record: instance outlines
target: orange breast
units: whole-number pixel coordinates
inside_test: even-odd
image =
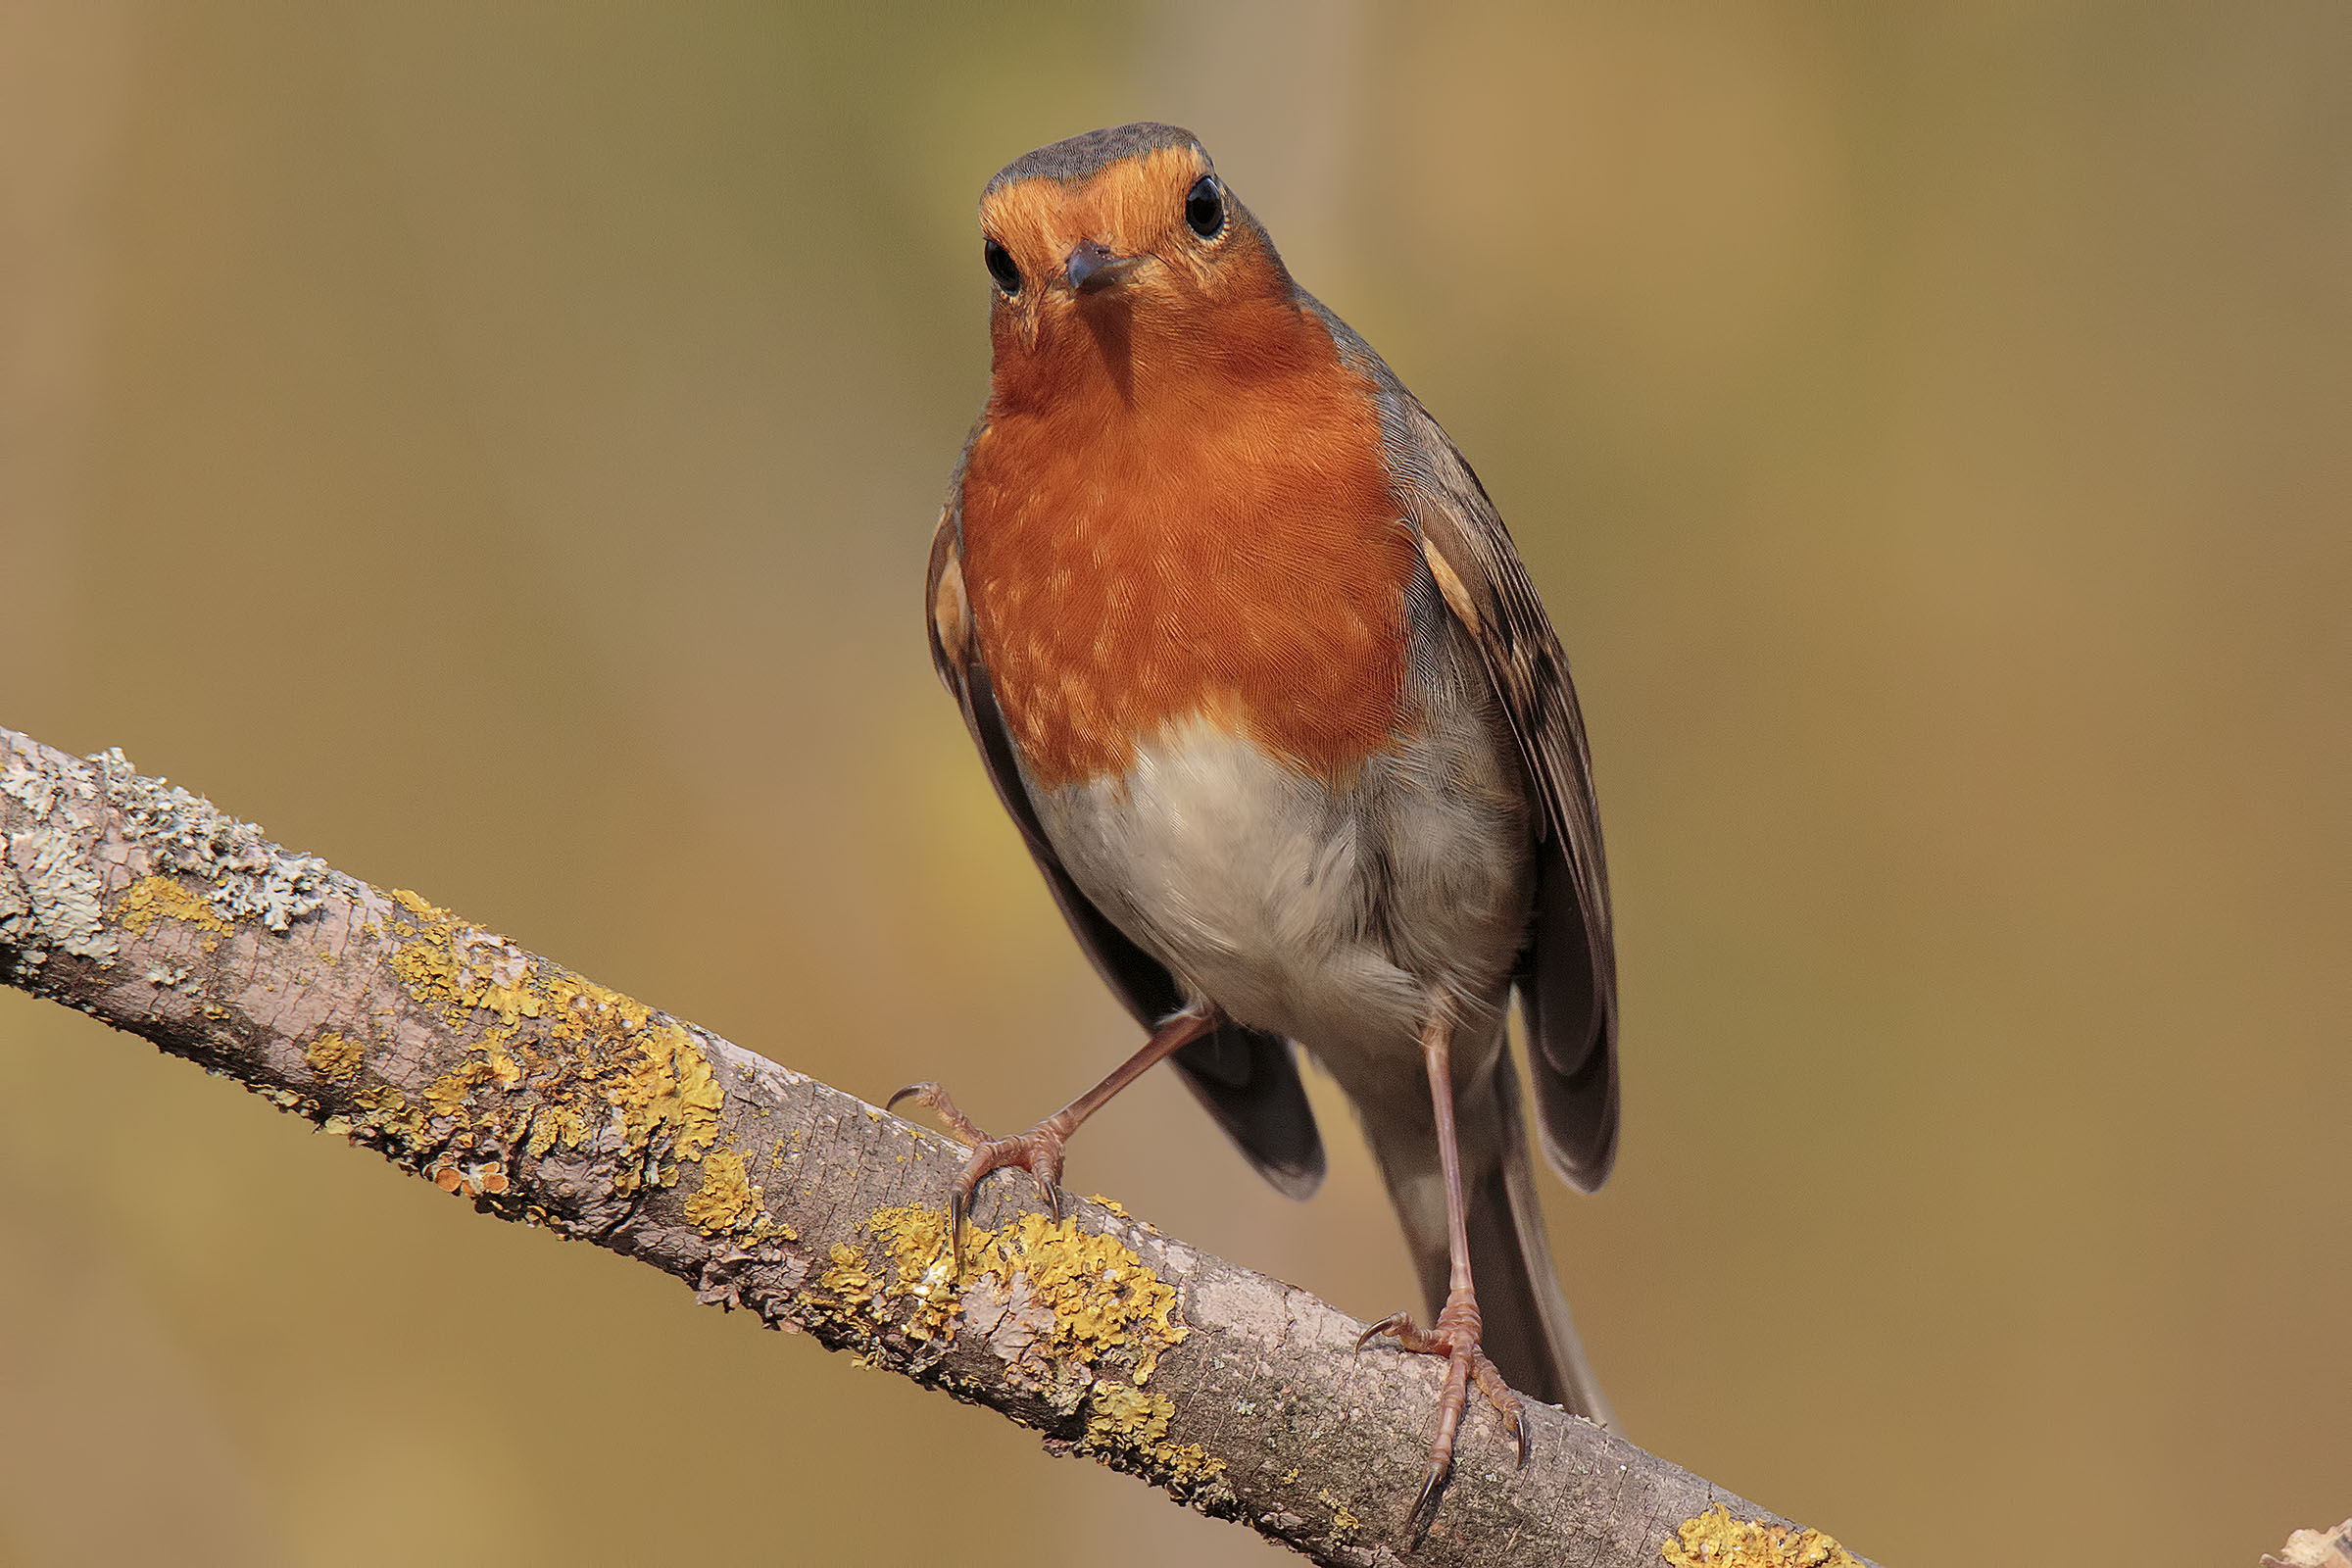
[[[1338,783],[1404,723],[1405,594],[1418,555],[1393,497],[1369,387],[1340,364],[1327,330],[1286,299],[1225,322],[1248,352],[1183,357],[1143,344],[1073,343],[1007,375],[1002,362],[988,428],[970,457],[962,494],[963,568],[975,628],[1001,707],[1035,780],[1046,789],[1130,769],[1137,746],[1173,721],[1205,711],[1304,770]]]

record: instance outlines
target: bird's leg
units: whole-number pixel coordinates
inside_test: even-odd
[[[1511,1430],[1523,1467],[1528,1458],[1528,1434],[1522,1403],[1479,1346],[1483,1324],[1474,1291],[1469,1260],[1466,1215],[1455,1124],[1450,1057],[1451,1010],[1441,1002],[1424,1027],[1421,1044],[1432,1095],[1446,1208],[1450,1267],[1447,1299],[1433,1327],[1418,1328],[1407,1313],[1397,1313],[1366,1329],[1357,1340],[1356,1350],[1376,1338],[1389,1338],[1407,1351],[1446,1357],[1446,1371],[1423,1484],[1406,1521],[1408,1541],[1416,1546],[1426,1535],[1451,1471],[1455,1441],[1473,1381]]]
[[[946,1092],[934,1082],[909,1085],[890,1097],[886,1109],[911,1098],[936,1111],[953,1134],[972,1149],[965,1165],[951,1185],[949,1207],[949,1246],[954,1274],[960,1281],[961,1242],[964,1221],[979,1183],[996,1170],[1016,1166],[1031,1172],[1052,1214],[1060,1219],[1059,1185],[1067,1138],[1095,1112],[1148,1069],[1217,1025],[1216,1014],[1205,1008],[1189,1008],[1163,1021],[1142,1048],[1096,1086],[1021,1135],[993,1140],[959,1111]]]

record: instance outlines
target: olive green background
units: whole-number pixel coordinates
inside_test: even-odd
[[[1622,936],[1626,1121],[1618,1177],[1596,1200],[1548,1187],[1556,1241],[1594,1356],[1636,1441],[1902,1568],[2003,1563],[2235,1564],[2352,1510],[2352,1181],[2345,1155],[2352,867],[2352,13],[2340,5],[1411,6],[139,5],[0,5],[0,721],[77,752],[113,746],[357,875],[419,891],[588,973],[870,1098],[937,1073],[984,1122],[1024,1125],[1125,1053],[1135,1038],[1063,933],[926,665],[918,583],[943,482],[986,385],[985,293],[971,204],[994,168],[1047,139],[1133,117],[1192,124],[1304,279],[1379,347],[1481,467],[1570,647],[1592,725]],[[0,1563],[1275,1562],[1274,1551],[980,1413],[711,1310],[644,1267],[501,1224],[131,1039],[0,993]],[[1345,1111],[1317,1081],[1335,1157],[1325,1194],[1297,1207],[1254,1182],[1175,1084],[1155,1075],[1077,1142],[1071,1182],[1368,1316],[1410,1299],[1407,1264]]]

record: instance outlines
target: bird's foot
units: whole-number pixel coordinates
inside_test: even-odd
[[[1357,1352],[1376,1338],[1387,1338],[1408,1352],[1442,1356],[1446,1360],[1446,1373],[1440,1401],[1437,1434],[1431,1445],[1424,1482],[1407,1517],[1407,1541],[1416,1547],[1426,1536],[1451,1472],[1455,1441],[1472,1382],[1505,1422],[1517,1446],[1519,1464],[1524,1468],[1529,1455],[1528,1427],[1520,1396],[1510,1389],[1479,1345],[1483,1322],[1472,1291],[1454,1290],[1432,1329],[1419,1329],[1408,1313],[1398,1312],[1365,1329],[1356,1342]]]
[[[938,1084],[924,1081],[899,1090],[886,1103],[886,1110],[910,1098],[935,1111],[952,1134],[972,1150],[966,1163],[951,1184],[949,1203],[949,1247],[955,1280],[961,1283],[962,1233],[976,1189],[987,1176],[1000,1169],[1018,1166],[1031,1174],[1052,1216],[1058,1222],[1062,1213],[1059,1190],[1067,1133],[1058,1114],[1016,1136],[994,1140],[969,1120]]]

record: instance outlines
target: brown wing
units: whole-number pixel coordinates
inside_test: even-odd
[[[977,654],[961,569],[959,519],[962,467],[959,464],[933,544],[925,598],[934,667],[956,699],[1000,800],[1018,827],[1073,934],[1104,982],[1147,1029],[1183,1007],[1186,1000],[1170,972],[1119,930],[1075,885],[1048,840],[1017,766],[1011,741]],[[1324,1152],[1289,1041],[1230,1023],[1181,1049],[1173,1059],[1180,1076],[1260,1174],[1287,1196],[1303,1199],[1318,1189],[1327,1168]]]
[[[1544,1148],[1555,1168],[1579,1190],[1596,1191],[1613,1166],[1619,1117],[1615,967],[1606,871],[1585,729],[1564,654],[1501,521],[1474,476],[1430,417],[1416,408],[1421,438],[1438,443],[1446,460],[1430,465],[1438,483],[1407,486],[1427,560],[1450,611],[1478,644],[1542,804],[1545,832],[1539,850],[1535,933],[1518,974]]]
[[[1450,439],[1372,350],[1311,296],[1301,298],[1330,326],[1344,353],[1374,384],[1394,481],[1447,608],[1477,644],[1543,808],[1535,929],[1516,977],[1528,1030],[1539,1115],[1546,1155],[1566,1180],[1588,1193],[1603,1184],[1614,1161],[1619,1116],[1616,980],[1607,877],[1585,728],[1564,652],[1495,508]]]

